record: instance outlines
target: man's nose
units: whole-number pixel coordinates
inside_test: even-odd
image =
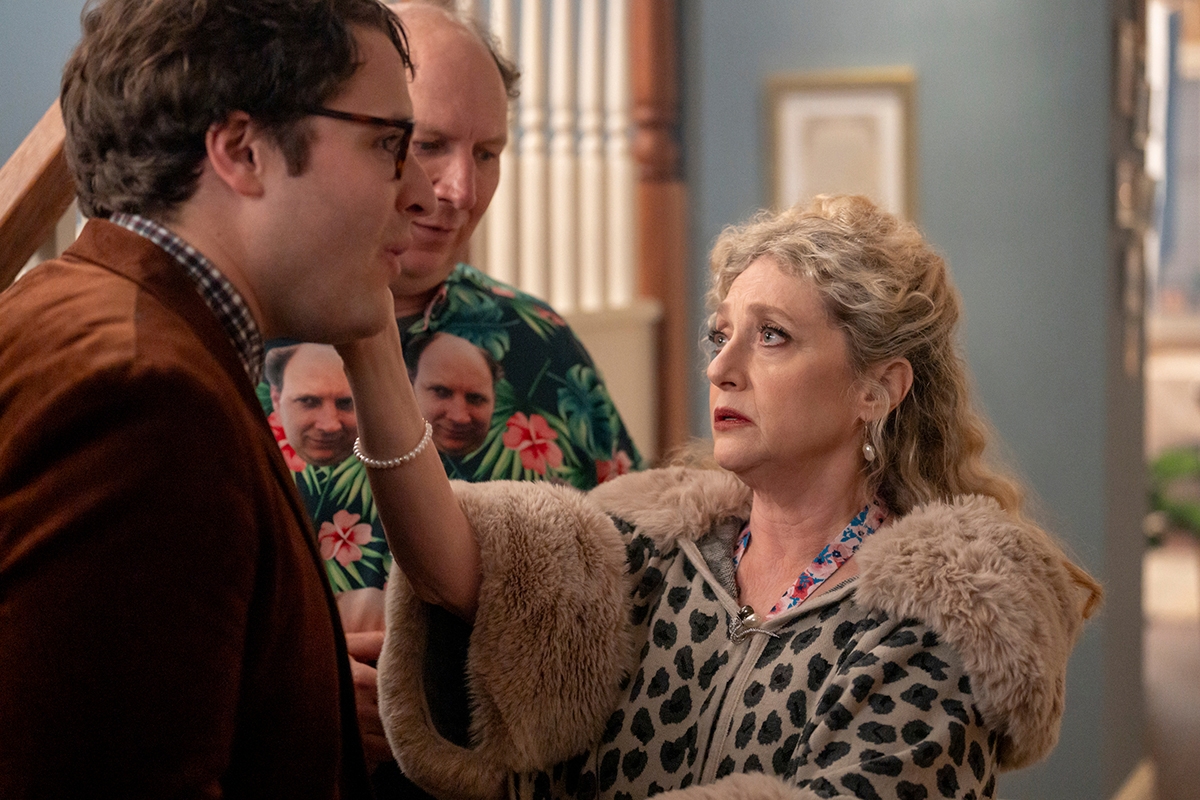
[[[424,217],[432,213],[436,207],[437,199],[428,175],[418,160],[410,155],[404,166],[396,201],[398,209],[414,217]]]
[[[451,421],[457,424],[466,424],[470,423],[471,419],[468,406],[466,402],[465,398],[456,396],[449,401],[448,406],[447,415]]]
[[[467,152],[456,152],[446,160],[441,174],[436,177],[434,190],[439,200],[447,200],[455,209],[466,210],[473,208],[476,202],[476,166],[473,153]]]
[[[319,431],[332,433],[340,431],[343,426],[338,412],[335,405],[331,402],[321,404],[316,414],[316,418],[314,423]]]

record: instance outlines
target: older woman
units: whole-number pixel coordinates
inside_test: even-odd
[[[712,255],[710,402],[716,469],[669,468],[620,478],[585,495],[567,488],[510,484],[448,485],[409,392],[394,391],[407,380],[395,333],[343,348],[360,414],[361,445],[398,566],[390,583],[388,639],[380,666],[381,705],[390,740],[407,774],[442,797],[645,797],[672,789],[693,797],[993,797],[998,771],[1024,766],[1046,755],[1057,739],[1068,654],[1101,589],[1022,515],[1017,485],[984,464],[985,426],[968,402],[966,371],[954,342],[960,303],[942,261],[914,229],[857,197],[828,197],[724,231]],[[467,668],[474,709],[472,749],[457,748],[437,736],[422,686],[439,631],[429,625],[426,602],[442,605],[474,623]]]

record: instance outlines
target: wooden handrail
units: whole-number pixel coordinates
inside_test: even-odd
[[[630,18],[633,106],[636,128],[634,151],[639,170],[637,189],[638,212],[637,235],[640,295],[657,299],[662,307],[658,345],[659,453],[667,454],[687,441],[690,434],[688,411],[690,407],[689,379],[696,369],[695,347],[690,332],[686,234],[687,193],[680,167],[678,135],[679,109],[679,59],[677,25],[679,0],[633,0]]]
[[[9,286],[29,259],[52,234],[58,221],[66,211],[75,196],[75,185],[67,167],[63,148],[65,132],[57,99],[0,170],[0,290]]]

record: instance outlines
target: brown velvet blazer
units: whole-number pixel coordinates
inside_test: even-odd
[[[148,240],[105,221],[90,221],[78,242],[59,259],[39,266],[0,296],[0,797],[245,797],[324,798],[369,796],[344,641],[305,512],[229,337],[175,260]]]

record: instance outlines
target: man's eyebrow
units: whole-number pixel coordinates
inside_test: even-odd
[[[444,130],[435,126],[424,126],[418,118],[416,125],[419,130],[419,138],[426,139],[448,139],[453,138]],[[414,129],[414,137],[418,136],[418,131]]]
[[[438,127],[430,126],[428,127],[421,127],[420,134],[420,138],[425,139],[450,140],[454,138],[446,132]],[[482,140],[476,143],[478,145],[485,145],[506,146],[509,140],[508,134],[507,130],[494,137]],[[420,126],[422,124],[418,118],[416,125]]]

